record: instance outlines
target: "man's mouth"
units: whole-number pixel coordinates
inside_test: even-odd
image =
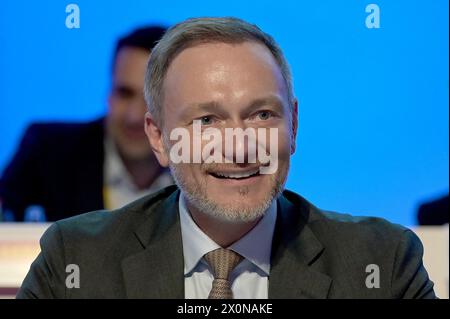
[[[139,139],[144,138],[146,137],[145,132],[142,127],[136,128],[138,127],[124,127],[123,130],[127,137],[134,139]]]
[[[209,174],[219,179],[232,179],[239,180],[246,179],[260,175],[259,172],[259,167],[248,170],[244,170],[236,171],[238,170],[233,171],[229,170],[230,171],[221,171],[209,172]]]

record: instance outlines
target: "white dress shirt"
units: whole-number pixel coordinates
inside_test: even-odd
[[[235,299],[268,299],[268,282],[270,271],[270,260],[273,234],[275,226],[277,211],[276,201],[273,202],[263,217],[254,228],[239,240],[227,248],[239,253],[244,258],[230,274],[231,288]],[[204,299],[208,298],[214,277],[211,269],[203,257],[205,254],[220,247],[199,228],[192,218],[186,206],[186,200],[181,192],[179,203],[180,220],[183,246],[184,261],[185,295],[185,299]]]
[[[148,188],[140,189],[133,183],[132,178],[125,167],[114,143],[110,138],[106,138],[104,144],[105,153],[104,168],[103,194],[105,209],[117,209],[137,199],[149,194],[157,191],[165,187],[173,184],[173,178],[168,170],[163,171],[153,182]]]

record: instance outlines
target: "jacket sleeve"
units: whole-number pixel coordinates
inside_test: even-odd
[[[40,241],[41,251],[31,266],[30,269],[21,286],[16,297],[18,299],[36,299],[65,298],[66,290],[65,284],[66,276],[65,253],[63,240],[58,223],[54,223],[44,234]]]
[[[391,285],[392,293],[394,298],[414,299],[435,299],[436,297],[433,288],[434,284],[429,278],[426,270],[424,267],[422,259],[423,257],[423,246],[420,240],[415,233],[410,230],[405,230],[402,234],[400,241],[397,247],[393,267],[393,271],[391,279]]]

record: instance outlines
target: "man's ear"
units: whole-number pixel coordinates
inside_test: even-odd
[[[163,167],[169,167],[169,158],[167,153],[164,147],[163,135],[161,130],[155,120],[148,111],[145,115],[145,132],[151,147],[159,163]]]
[[[291,119],[291,154],[292,156],[295,152],[296,148],[296,141],[298,126],[298,100],[294,99],[292,108]]]

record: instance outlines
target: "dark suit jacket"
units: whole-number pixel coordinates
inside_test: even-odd
[[[72,216],[79,213],[96,210],[104,208],[102,191],[103,179],[104,145],[103,147],[104,131],[103,118],[89,123],[57,123],[33,124],[27,130],[15,155],[0,180],[0,197],[3,203],[3,209],[12,211],[18,221],[23,220],[24,210],[31,205],[39,205],[44,207],[48,220],[52,221]]]
[[[19,291],[17,298],[184,298],[184,264],[178,207],[179,190],[173,185],[157,193],[145,197],[118,210],[92,212],[56,222],[46,231],[41,240],[42,251],[34,262]],[[278,201],[278,213],[273,242],[269,283],[269,298],[434,298],[433,286],[422,264],[422,245],[414,233],[407,229],[378,218],[361,218],[321,211],[296,194],[286,190]],[[366,267],[370,264],[378,264],[380,272],[380,287],[370,289],[366,287]],[[78,264],[80,272],[80,288],[66,288],[65,281],[69,274],[64,271],[69,264]]]

